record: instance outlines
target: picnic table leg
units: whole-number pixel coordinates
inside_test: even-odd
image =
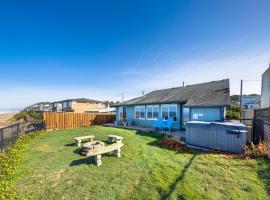
[[[81,140],[77,140],[76,143],[77,143],[77,147],[80,147],[81,145]]]
[[[102,155],[97,155],[93,158],[95,158],[95,164],[98,166],[102,165],[101,156]]]
[[[113,153],[117,158],[121,157],[121,149],[120,148],[115,150],[114,149]]]

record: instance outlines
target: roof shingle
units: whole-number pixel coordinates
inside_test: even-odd
[[[208,82],[206,83],[196,84],[183,87],[179,87],[160,90],[153,91],[143,96],[126,101],[115,104],[114,106],[137,105],[147,104],[160,103],[183,103],[187,106],[228,106],[230,103],[230,98],[229,79],[224,79],[224,80]]]

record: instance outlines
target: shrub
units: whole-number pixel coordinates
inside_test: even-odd
[[[29,199],[29,197],[24,197],[18,194],[16,190],[16,186],[14,184],[14,180],[18,179],[20,175],[18,171],[18,167],[19,167],[23,152],[24,152],[27,146],[31,143],[34,138],[42,134],[42,132],[35,132],[37,133],[33,133],[23,134],[18,137],[16,144],[0,154],[0,199],[2,200],[15,199]]]
[[[20,112],[15,115],[14,114],[13,120],[17,121],[23,119],[39,120],[43,120],[43,115],[42,113],[27,111],[22,111]]]
[[[257,157],[267,157],[268,155],[268,150],[267,145],[264,141],[263,143],[261,142],[257,145],[255,145],[251,142],[249,145],[245,145],[243,146],[244,150],[243,156],[246,157],[252,158]]]
[[[233,119],[239,119],[240,117],[240,106],[236,105],[231,105],[226,111],[226,118]]]

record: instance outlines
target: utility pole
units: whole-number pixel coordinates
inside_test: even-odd
[[[242,122],[243,112],[242,114],[243,101],[242,103],[243,93],[243,80],[241,80],[240,91],[240,122]]]

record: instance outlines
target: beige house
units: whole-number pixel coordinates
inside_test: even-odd
[[[86,113],[99,112],[99,110],[107,109],[109,105],[108,104],[107,102],[100,101],[83,98],[79,98],[75,99],[69,99],[52,103],[52,111],[55,112],[67,112],[82,113]]]

